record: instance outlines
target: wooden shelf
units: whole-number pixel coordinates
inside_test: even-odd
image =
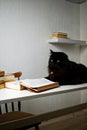
[[[51,44],[56,43],[58,43],[69,44],[82,45],[87,45],[86,42],[87,41],[77,40],[70,39],[60,38],[52,38],[54,39],[50,39],[49,38],[48,43],[53,43]]]

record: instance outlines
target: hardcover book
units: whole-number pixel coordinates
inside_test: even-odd
[[[37,92],[41,92],[49,89],[55,88],[59,86],[59,83],[58,82],[54,82],[44,78],[38,78],[36,79],[26,79],[18,81],[11,82],[7,82],[5,83],[5,87],[13,89],[21,90],[22,89],[27,89],[31,91]]]
[[[0,83],[2,81],[6,82],[10,81],[14,81],[15,79],[14,75],[12,74],[8,75],[5,75],[1,77],[0,78]]]

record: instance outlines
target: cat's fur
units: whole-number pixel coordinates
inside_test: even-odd
[[[50,51],[50,55],[48,65],[48,72],[49,74],[47,78],[53,81],[55,81],[59,82],[60,85],[67,85],[72,84],[70,85],[74,84],[87,83],[87,67],[82,64],[78,64],[74,62],[69,60],[67,55],[63,52],[55,52],[51,50]]]

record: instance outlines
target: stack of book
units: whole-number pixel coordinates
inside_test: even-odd
[[[5,87],[4,82],[4,81],[1,77],[4,77],[5,73],[5,71],[0,70],[0,84],[0,88],[4,88]]]
[[[15,81],[15,78],[13,74],[5,74],[5,71],[0,71],[0,88],[4,88],[5,86],[5,84],[6,82]]]
[[[53,32],[51,36],[51,38],[68,38],[68,37],[67,33],[59,32]]]

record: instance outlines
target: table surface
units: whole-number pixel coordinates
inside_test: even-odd
[[[86,89],[87,89],[87,83],[83,83],[85,84],[73,85],[68,85],[60,86],[56,88],[48,90],[43,92],[37,93],[31,92],[27,90],[14,90],[6,88],[0,89],[0,104],[2,103],[21,100],[31,99],[47,96],[59,94],[75,91],[80,91]],[[63,109],[50,112],[39,114],[41,115],[36,115],[31,117],[30,119],[30,117],[19,119],[21,120],[10,121],[12,122],[4,123],[0,124],[0,129],[8,130],[6,129],[12,130],[14,127],[14,125],[16,129],[19,125],[21,127],[22,125],[22,127],[28,123],[28,125],[31,125],[33,123],[45,121],[53,118],[59,117],[63,115],[69,114],[69,113],[77,111],[77,109],[80,110],[87,108],[87,103],[85,104],[81,104],[80,106],[76,106],[68,108]]]
[[[83,83],[85,84],[71,85],[66,85],[60,86],[56,88],[52,89],[37,93],[28,91],[29,90],[14,90],[6,88],[0,89],[0,104],[3,103],[8,102],[22,100],[20,101],[24,100],[38,98],[48,96],[59,94],[64,93],[75,91],[84,90],[82,89],[87,89],[87,83]]]

